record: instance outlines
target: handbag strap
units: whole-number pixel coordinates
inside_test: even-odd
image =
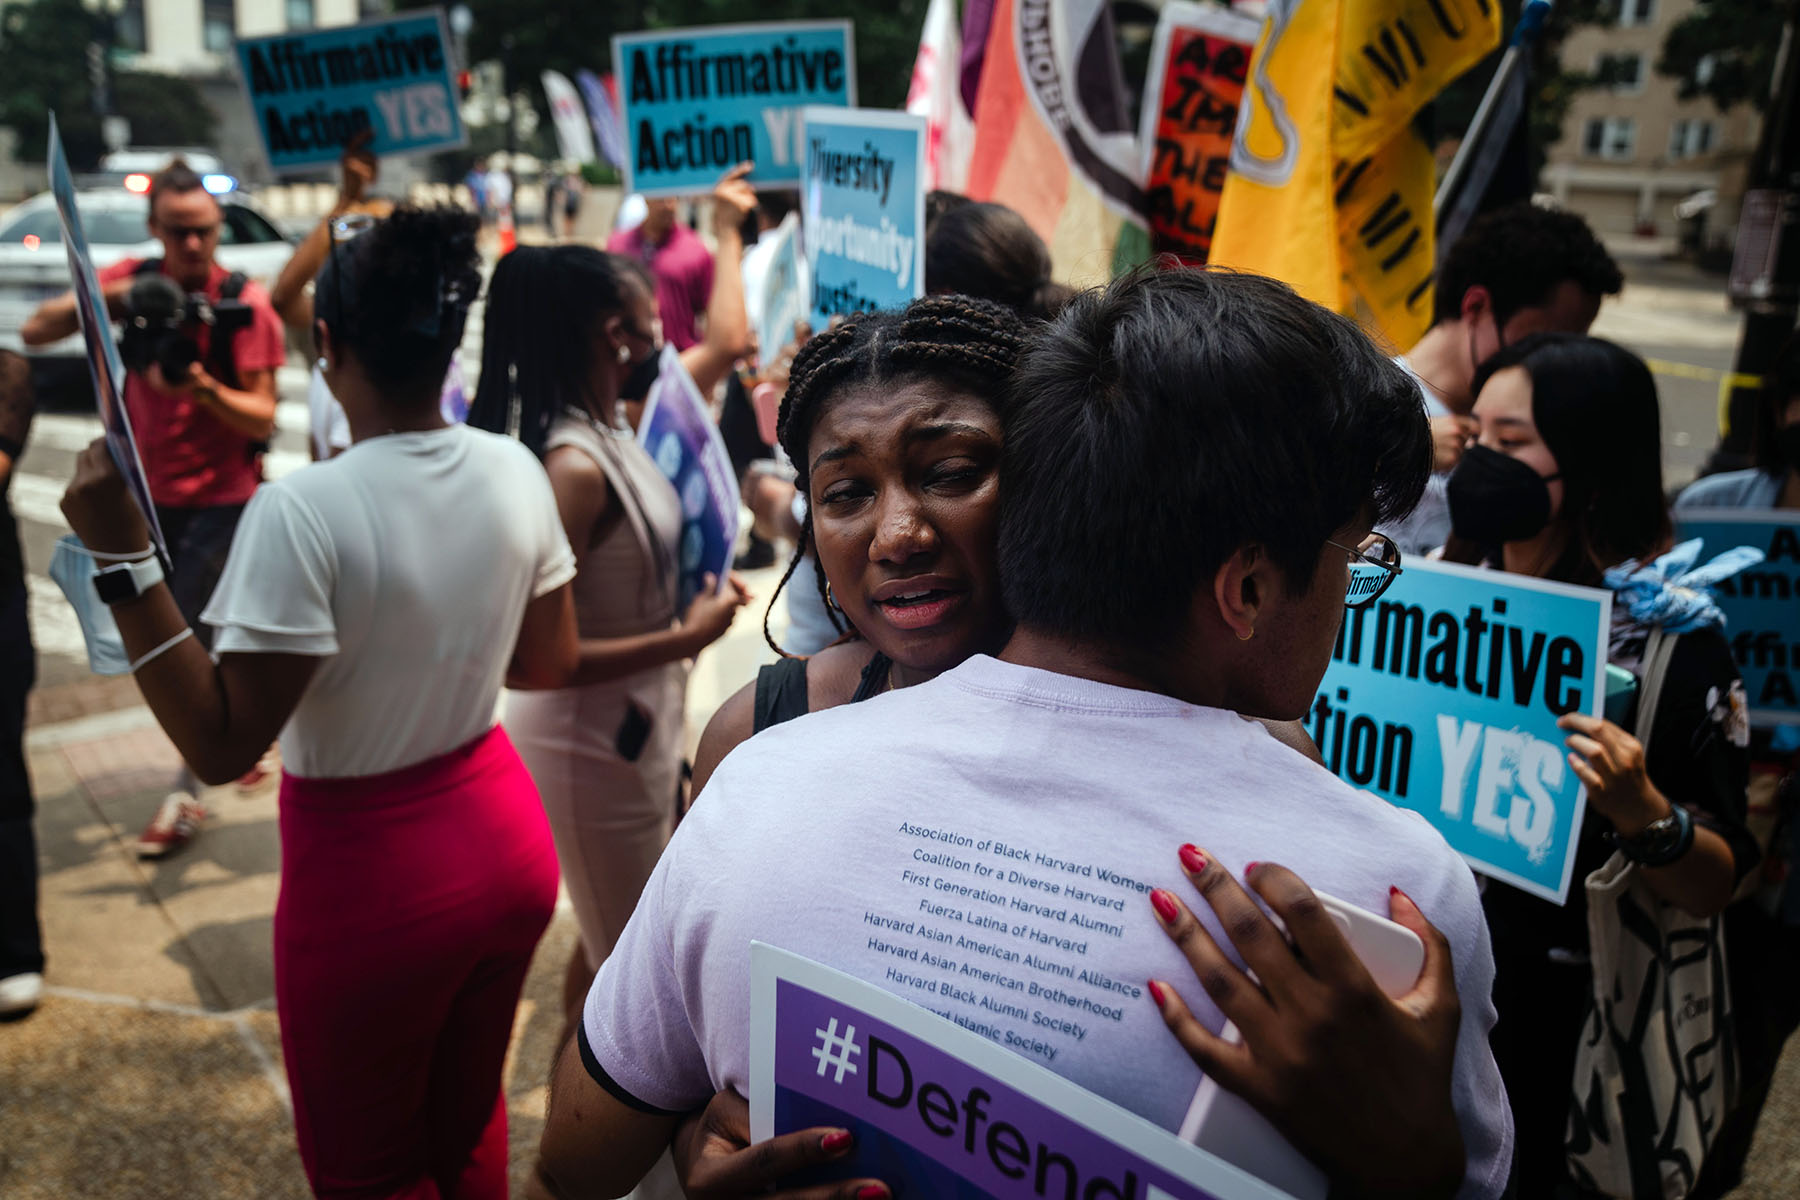
[[[1647,754],[1664,684],[1672,654],[1680,635],[1668,635],[1659,627],[1652,627],[1648,634],[1641,662],[1640,686],[1635,735]]]

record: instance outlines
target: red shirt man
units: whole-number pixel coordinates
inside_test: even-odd
[[[640,261],[649,269],[656,282],[658,308],[666,340],[682,351],[701,341],[695,319],[706,310],[711,297],[714,271],[713,256],[699,235],[676,220],[676,201],[670,197],[649,200],[647,217],[638,227],[613,234],[608,241],[608,250]]]

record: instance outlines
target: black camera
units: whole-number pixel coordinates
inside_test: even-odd
[[[141,373],[156,364],[171,383],[185,380],[201,356],[197,334],[203,328],[210,329],[214,357],[229,356],[229,337],[252,324],[253,309],[234,296],[215,301],[202,293],[184,293],[174,281],[159,273],[147,273],[137,276],[126,298],[127,313],[119,343],[120,354],[126,369]]]

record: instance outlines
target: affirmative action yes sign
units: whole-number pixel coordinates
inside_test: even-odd
[[[370,150],[379,155],[432,152],[463,146],[466,140],[452,74],[452,59],[440,12],[427,12],[308,32],[238,40],[237,53],[244,82],[271,167],[278,172],[335,163],[345,145],[361,131],[373,130]]]
[[[1712,590],[1727,619],[1726,633],[1745,683],[1752,721],[1759,725],[1800,724],[1800,514],[1782,510],[1694,509],[1676,513],[1681,538],[1704,538],[1703,558],[1710,558],[1740,545],[1763,550],[1765,561],[1716,584]]]
[[[1282,1200],[1285,1194],[1061,1076],[882,989],[764,943],[753,943],[750,1072],[751,1133],[755,1141],[813,1126],[845,1127],[856,1136],[850,1155],[787,1181],[796,1187],[828,1179],[880,1178],[899,1196],[1028,1198],[1061,1197],[1070,1200]]]
[[[1558,718],[1572,711],[1601,716],[1612,596],[1607,592],[1445,564],[1411,563],[1376,604],[1347,611],[1334,654],[1306,723],[1329,768],[1349,782],[1422,814],[1475,869],[1560,904],[1567,895],[1586,794],[1570,766]]]
[[[715,26],[622,35],[613,38],[613,57],[629,151],[625,165],[625,189],[650,196],[706,192],[726,170],[743,161],[755,161],[751,182],[760,187],[792,186],[800,175],[800,108],[809,105],[852,106],[856,93],[851,23],[840,20]]]

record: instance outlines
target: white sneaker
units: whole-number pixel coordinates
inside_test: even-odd
[[[186,845],[198,832],[208,813],[207,809],[196,799],[184,792],[177,791],[168,795],[155,816],[138,839],[136,849],[139,858],[160,858]]]
[[[43,976],[36,972],[27,972],[0,979],[0,1018],[21,1017],[35,1009],[41,1000],[43,988]]]

